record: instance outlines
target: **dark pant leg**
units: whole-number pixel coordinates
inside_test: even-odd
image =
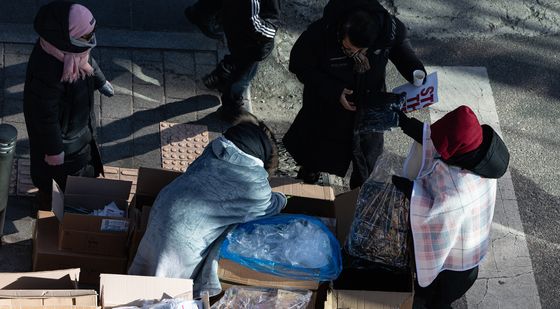
[[[478,266],[472,269],[464,271],[454,271],[446,270],[440,273],[430,285],[424,288],[419,286],[417,282],[415,284],[414,309],[428,308],[440,309],[438,308],[451,308],[451,304],[462,296],[472,287],[478,276]]]
[[[382,154],[384,143],[384,136],[382,132],[373,132],[371,133],[355,133],[353,139],[353,158],[352,173],[350,181],[350,187],[355,188],[361,186],[372,173],[378,158]]]
[[[209,18],[215,16],[219,13],[221,9],[223,4],[223,0],[199,0],[193,5],[197,12],[197,13],[201,14],[203,18]]]
[[[222,103],[229,106],[236,107],[241,107],[243,104],[243,100],[248,98],[244,98],[245,91],[249,88],[252,80],[256,74],[258,66],[258,62],[257,61],[243,64],[239,71],[236,75],[235,79],[231,81],[222,94]]]

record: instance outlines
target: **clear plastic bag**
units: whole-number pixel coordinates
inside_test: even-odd
[[[227,309],[231,308],[242,309],[270,309],[275,308],[282,309],[286,308],[295,309],[303,309],[307,308],[311,298],[312,292],[305,290],[287,290],[268,288],[233,286],[226,290],[224,296],[216,303],[212,307],[212,309]]]
[[[384,153],[378,160],[373,173],[361,187],[358,198],[354,218],[346,244],[346,249],[350,255],[398,269],[405,269],[409,267],[410,234],[409,203],[405,196],[391,182],[392,166],[388,156]]]
[[[358,107],[357,120],[355,130],[360,134],[376,132],[384,132],[398,126],[398,116],[396,112],[402,108],[406,102],[406,93],[397,94],[380,92],[369,96],[365,104]]]
[[[335,237],[321,221],[315,218],[303,215],[279,215],[273,217],[257,220],[237,226],[233,231],[229,233],[221,248],[221,256],[258,271],[295,279],[305,280],[328,281],[335,279],[341,271],[341,260],[340,247]]]

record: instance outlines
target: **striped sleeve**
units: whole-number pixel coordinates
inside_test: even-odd
[[[276,33],[276,28],[270,23],[260,18],[259,14],[260,12],[260,4],[259,0],[251,0],[251,19],[254,30],[261,35],[268,38],[274,38]]]

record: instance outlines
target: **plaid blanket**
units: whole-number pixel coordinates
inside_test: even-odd
[[[426,123],[424,127],[423,153],[422,166],[418,175],[414,181],[410,212],[415,254],[418,281],[420,286],[425,287],[432,283],[440,272],[444,270],[464,271],[473,268],[479,264],[486,254],[490,239],[490,233],[495,203],[497,184],[496,179],[487,179],[455,166],[450,166],[438,159],[439,155],[436,150],[430,137],[430,126]]]

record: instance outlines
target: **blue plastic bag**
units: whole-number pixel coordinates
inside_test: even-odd
[[[342,270],[341,251],[338,241],[326,226],[318,219],[309,216],[281,214],[277,216],[257,220],[239,225],[229,233],[221,248],[221,257],[231,260],[249,268],[257,271],[294,279],[304,280],[327,281],[336,279]]]

